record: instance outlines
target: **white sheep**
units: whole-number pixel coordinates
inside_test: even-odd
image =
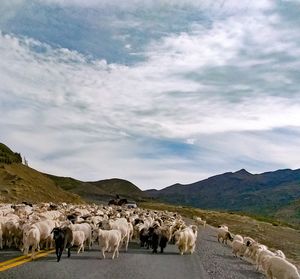
[[[237,234],[238,235],[234,235],[233,240],[233,241],[237,240],[243,242],[243,237],[242,236]]]
[[[202,218],[200,217],[195,217],[195,224],[198,226],[202,225],[205,229],[206,224],[206,220],[202,220]]]
[[[223,229],[227,231],[229,231],[229,229],[227,225],[223,224],[218,226],[219,229]]]
[[[79,224],[71,224],[70,227],[71,228],[73,232],[78,231],[83,231],[85,236],[85,241],[88,246],[89,249],[91,249],[92,241],[92,229],[90,224],[86,223],[83,223]]]
[[[286,259],[286,257],[284,253],[282,253],[284,252],[280,250],[276,250],[274,253],[275,255],[284,259]]]
[[[267,250],[268,248],[268,247],[264,245],[257,242],[252,242],[252,243],[248,241],[247,240],[246,244],[248,247],[248,248],[244,255],[246,257],[251,261],[249,262],[255,263],[257,256],[257,255],[260,251]]]
[[[248,247],[251,243],[255,243],[256,241],[252,238],[247,236],[245,237],[244,238],[244,243],[247,244],[248,244]]]
[[[176,233],[176,245],[177,245],[181,255],[182,255],[186,252],[191,254],[194,252],[196,244],[197,234],[197,227],[195,226],[190,226]]]
[[[73,231],[73,239],[72,246],[75,245],[73,246],[78,246],[79,248],[77,252],[78,254],[80,251],[80,249],[83,253],[84,251],[85,234],[83,231]]]
[[[222,243],[223,243],[227,244],[227,240],[231,240],[232,242],[233,238],[231,234],[228,230],[225,229],[227,228],[219,228],[217,232],[217,238],[219,243],[221,238],[222,239]]]
[[[248,247],[247,246],[244,242],[238,240],[234,240],[232,243],[232,252],[236,257],[238,256],[243,257]]]
[[[280,279],[300,279],[300,276],[296,267],[285,259],[275,256],[269,258],[266,265],[266,270],[267,278],[271,279],[275,278]]]
[[[256,260],[256,270],[258,271],[260,270],[264,272],[266,271],[265,266],[264,268],[263,264],[266,260],[268,257],[272,257],[276,255],[271,251],[267,249],[268,250],[262,250],[257,253]]]
[[[262,270],[260,271],[266,272],[267,268],[267,263],[270,258],[276,256],[285,259],[285,255],[281,250],[277,250],[274,252],[271,251],[267,249],[263,249],[257,252],[256,258],[257,270]]]
[[[131,228],[129,224],[125,218],[119,218],[117,219],[109,222],[110,229],[116,229],[120,231],[121,232],[122,244],[124,241],[125,245],[125,251],[127,251],[131,232]]]
[[[36,249],[38,249],[41,237],[41,235],[39,229],[36,227],[34,226],[29,229],[30,230],[25,231],[23,235],[24,251],[24,255],[28,255],[29,248],[30,246],[32,247],[31,250],[32,255],[31,256],[32,260],[34,258]]]
[[[115,229],[109,230],[105,230],[99,229],[98,234],[98,240],[100,248],[102,252],[103,257],[105,260],[105,252],[108,251],[113,251],[112,259],[114,259],[116,253],[118,258],[119,254],[119,248],[121,241],[121,233],[119,230]]]
[[[34,226],[38,228],[40,232],[40,241],[44,241],[46,244],[46,249],[49,248],[49,244],[50,244],[50,248],[52,247],[53,241],[51,234],[52,231],[55,226],[56,228],[56,222],[52,220],[45,220],[33,224],[32,226]]]

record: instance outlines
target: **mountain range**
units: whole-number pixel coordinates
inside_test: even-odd
[[[22,164],[21,154],[14,152],[5,145],[0,143],[0,202],[19,202],[26,201],[30,202],[49,201],[57,202],[61,201],[70,202],[106,202],[117,194],[121,197],[138,201],[147,199],[181,205],[191,206],[206,209],[225,211],[243,212],[249,214],[272,217],[300,227],[300,169],[293,170],[285,169],[257,174],[250,173],[244,169],[234,172],[228,172],[186,185],[178,183],[159,190],[154,189],[143,191],[131,182],[117,178],[85,182],[69,177],[62,177],[40,172]]]
[[[293,222],[300,222],[300,169],[295,170],[285,169],[257,174],[252,174],[244,169],[234,172],[228,172],[218,175],[187,185],[177,184],[172,185],[161,190],[146,190],[148,197],[156,198],[169,203],[188,205],[205,209],[246,212],[248,213],[273,217],[279,217],[282,219],[293,219]]]

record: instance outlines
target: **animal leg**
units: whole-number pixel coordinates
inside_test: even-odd
[[[69,247],[68,250],[68,259],[71,255],[71,251]]]
[[[115,244],[113,253],[112,258],[113,259],[114,259],[116,251],[118,248],[117,244],[116,246]]]
[[[125,241],[125,251],[129,250],[128,249],[128,245],[130,236],[128,234]]]
[[[190,248],[190,253],[193,254],[195,249],[195,245],[192,245],[188,248]]]
[[[55,250],[57,250],[55,252],[58,260],[59,253],[59,249],[57,245]]]
[[[81,250],[83,253],[83,245],[82,243],[79,247],[78,252],[77,250],[77,255]]]
[[[267,271],[267,278],[269,279],[273,279],[273,276],[271,271],[270,270],[269,268]]]
[[[117,259],[119,256],[119,244],[116,249]]]
[[[24,249],[24,255],[26,255],[27,256],[29,251],[29,247],[27,244]]]
[[[34,243],[34,246],[33,244],[31,251],[32,253],[31,257],[33,261],[35,255],[36,249],[38,245],[39,244]]]
[[[63,250],[61,247],[60,247],[58,251],[57,263],[58,262],[60,261]]]

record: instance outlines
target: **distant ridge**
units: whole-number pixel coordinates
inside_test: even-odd
[[[181,204],[208,209],[232,211],[240,211],[254,214],[270,216],[279,216],[284,219],[282,212],[289,212],[289,220],[300,224],[300,169],[293,170],[289,169],[284,169],[257,174],[252,174],[244,169],[234,172],[228,172],[189,184],[183,185],[178,183],[159,190],[149,190],[145,192],[149,197],[159,199],[166,202],[177,204]]]
[[[91,202],[104,201],[114,198],[117,194],[121,197],[130,199],[139,200],[145,197],[145,193],[132,183],[126,180],[115,178],[96,181],[85,182],[68,177],[61,177],[47,174],[47,176],[53,180],[56,184],[63,189],[71,192],[76,194],[80,196],[86,200]]]

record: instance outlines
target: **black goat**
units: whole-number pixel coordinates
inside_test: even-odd
[[[22,204],[32,207],[33,206],[32,203],[29,203],[25,201],[23,201]]]
[[[137,218],[134,220],[134,224],[132,225],[136,226],[138,224],[142,223],[143,225],[144,221],[141,219]]]
[[[147,229],[146,228],[142,228],[144,229],[141,229],[139,236],[140,240],[140,247],[146,247],[148,250],[150,245],[149,233]]]
[[[65,249],[67,248],[68,250],[68,257],[70,257],[71,253],[70,254],[70,249],[72,245],[73,239],[73,233],[71,229],[67,227],[63,228],[56,227],[52,230],[53,236],[54,241],[55,239],[55,246],[56,250],[57,262],[59,262],[62,254]]]
[[[151,252],[156,253],[157,253],[157,250],[159,246],[160,248],[160,253],[163,253],[164,247],[165,249],[168,241],[168,240],[167,236],[164,233],[158,226],[154,226],[149,228],[149,238],[150,246],[152,247],[153,251]]]
[[[58,206],[54,204],[50,204],[48,210],[57,210],[58,208]]]

